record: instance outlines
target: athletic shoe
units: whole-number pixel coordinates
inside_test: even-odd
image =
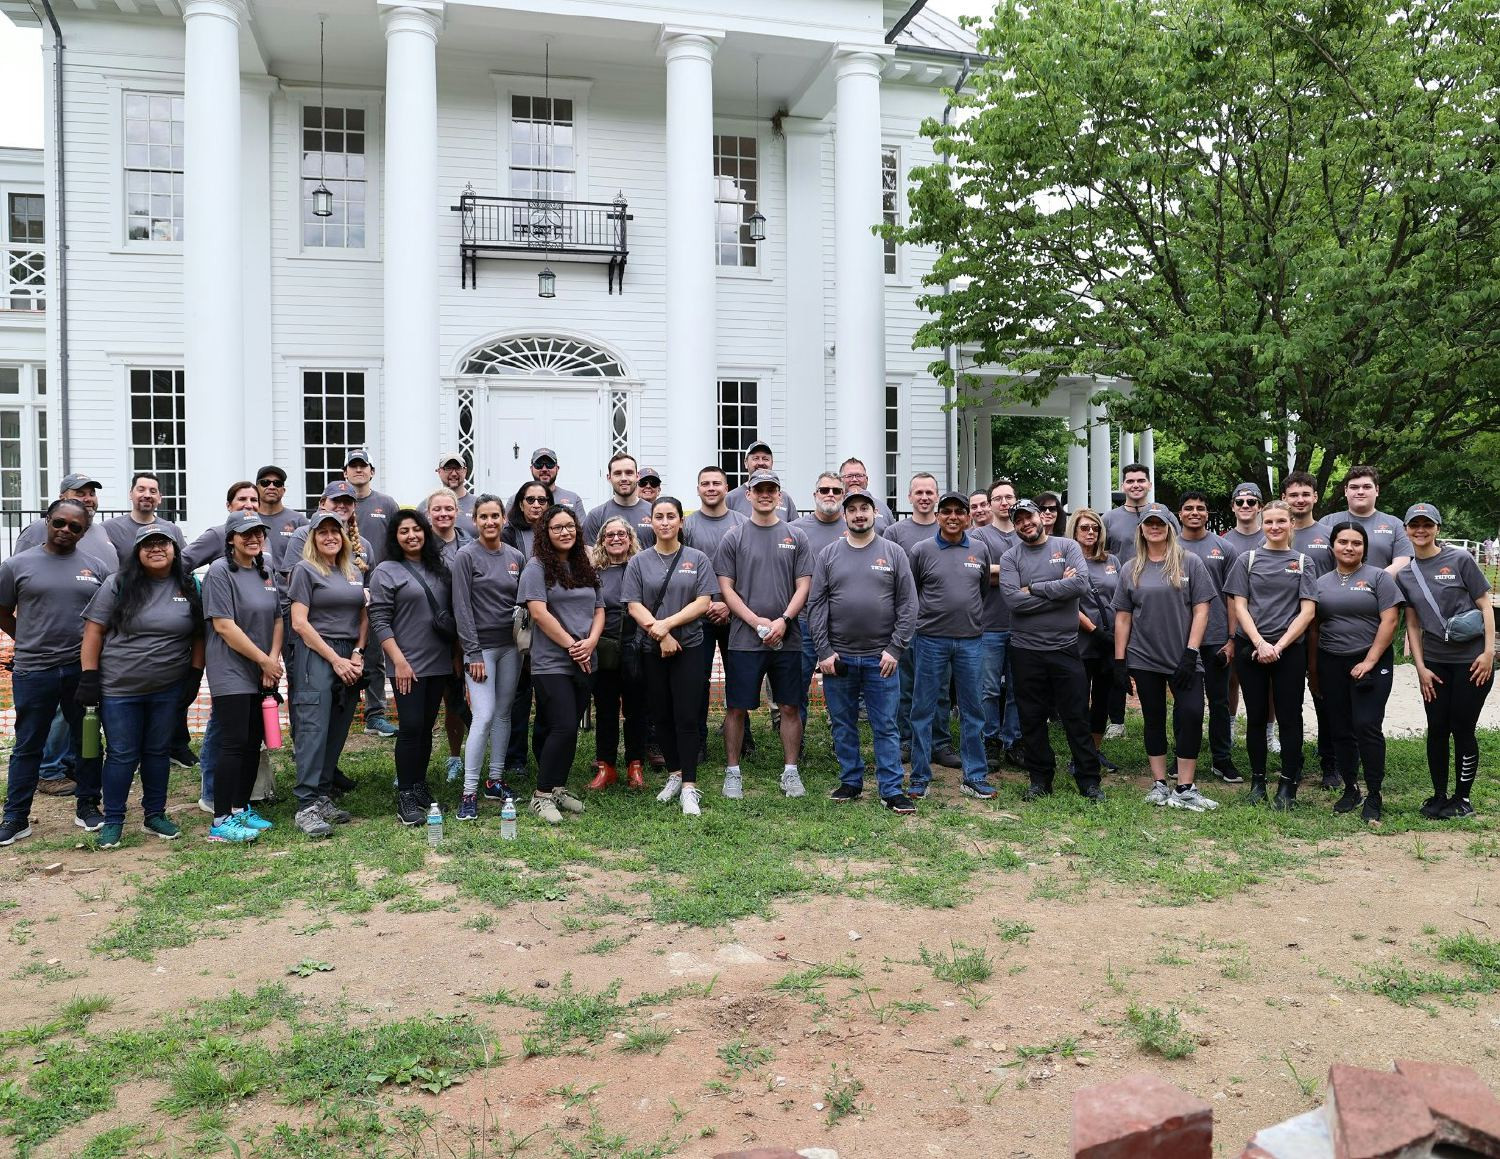
[[[1468,798],[1454,797],[1449,799],[1439,814],[1440,819],[1447,820],[1466,818],[1475,816],[1476,812]]]
[[[701,816],[700,799],[700,794],[695,784],[686,784],[681,787],[681,809],[684,816]]]
[[[780,787],[785,796],[789,798],[799,798],[805,795],[806,790],[800,777],[799,771],[794,767],[786,767],[781,775],[780,782]]]
[[[559,810],[576,815],[581,815],[585,809],[584,803],[568,789],[560,786],[552,791],[552,799]]]
[[[464,794],[461,798],[456,817],[457,821],[477,821],[478,817],[477,804],[478,794]]]
[[[1101,769],[1107,772],[1115,773],[1120,771],[1120,765],[1114,762],[1100,753],[1098,758]]]
[[[1102,737],[1107,740],[1123,739],[1126,735],[1124,723],[1110,723],[1107,726]]]
[[[562,816],[551,795],[545,795],[541,796],[533,795],[529,804],[529,808],[533,815],[550,825],[560,825],[562,821]]]
[[[668,803],[684,788],[684,783],[680,774],[672,774],[667,780],[663,788],[656,796],[657,802]]]
[[[917,811],[916,803],[906,794],[898,794],[893,796],[880,798],[882,805],[888,811],[901,815],[914,815]]]
[[[1363,798],[1357,786],[1352,784],[1345,787],[1343,793],[1333,807],[1333,811],[1338,814],[1351,812],[1361,804]]]
[[[170,763],[180,768],[191,768],[199,763],[199,758],[190,747],[185,747],[172,750],[169,754]]]
[[[318,808],[318,804],[316,800],[303,806],[294,816],[294,826],[301,832],[309,837],[318,838],[331,836],[333,832],[332,826],[324,820]]]
[[[982,800],[991,800],[997,796],[997,790],[986,782],[977,782],[963,781],[960,786],[960,791],[963,795]]]
[[[1033,802],[1043,797],[1053,795],[1053,790],[1049,787],[1041,786],[1033,783],[1028,785],[1023,792],[1022,797],[1023,802]]]
[[[56,795],[60,796],[73,795],[76,790],[76,782],[68,776],[53,778],[40,778],[37,785],[37,792],[47,795]]]
[[[1448,797],[1435,795],[1424,800],[1420,810],[1421,815],[1429,819],[1439,819],[1448,803]]]
[[[165,840],[173,840],[180,836],[181,829],[164,814],[158,814],[145,818],[143,824],[143,830]]]
[[[416,793],[410,789],[398,792],[397,816],[403,825],[411,827],[424,823],[428,812],[427,808]]]
[[[458,756],[450,756],[446,759],[445,772],[447,782],[457,781],[462,775],[464,770],[463,759]]]
[[[95,838],[95,847],[102,849],[111,849],[119,847],[122,841],[123,826],[119,824],[112,824],[106,823],[99,829]]]
[[[918,782],[914,781],[909,783],[904,794],[910,798],[916,800],[924,799],[928,792],[929,788],[930,782]]]
[[[225,821],[210,828],[206,839],[212,842],[229,843],[252,843],[258,838],[259,832],[240,823],[239,815],[230,815]]]
[[[87,832],[97,832],[104,823],[104,818],[97,805],[91,802],[79,804],[74,821],[75,825]]]
[[[862,787],[839,783],[828,796],[831,801],[837,804],[848,803],[859,799],[862,795]]]
[[[1380,795],[1373,793],[1366,797],[1361,813],[1362,820],[1373,825],[1379,825],[1382,820],[1382,801]]]
[[[367,718],[365,730],[365,734],[386,738],[394,738],[398,732],[397,728],[389,723],[384,717]]]
[[[354,779],[347,776],[340,770],[336,768],[331,783],[331,793],[336,794],[343,794],[354,790],[358,783]]]
[[[963,760],[959,753],[949,748],[934,752],[932,760],[934,764],[951,769],[958,770],[963,768]]]
[[[1281,753],[1281,744],[1274,725],[1268,724],[1266,727],[1266,733],[1267,747],[1269,752],[1277,754]]]
[[[201,811],[211,816],[215,814],[215,808],[213,803],[210,799],[200,796],[197,802],[197,808]]]
[[[1103,803],[1106,799],[1101,787],[1097,784],[1090,784],[1079,789],[1080,796],[1086,801],[1093,803]]]
[[[352,816],[349,812],[334,804],[331,798],[327,796],[321,796],[316,799],[315,804],[322,819],[330,824],[347,824],[352,820]]]
[[[31,830],[28,819],[18,819],[6,818],[0,825],[0,846],[8,846],[31,835]]]
[[[1173,795],[1173,788],[1165,781],[1155,781],[1151,789],[1144,797],[1145,801],[1158,807],[1166,805],[1169,797]]]
[[[1200,812],[1209,811],[1218,808],[1218,803],[1202,795],[1195,785],[1183,791],[1172,791],[1165,802],[1168,807]]]
[[[1326,770],[1321,774],[1320,784],[1320,788],[1326,791],[1334,791],[1342,789],[1344,785],[1343,779],[1336,771]]]
[[[736,769],[726,769],[722,787],[722,795],[727,798],[734,799],[743,799],[743,783],[741,770]]]
[[[254,831],[259,832],[273,828],[273,824],[260,816],[253,807],[248,807],[239,813],[234,815],[241,825]]]
[[[1224,784],[1242,784],[1245,780],[1231,761],[1221,765],[1214,766],[1213,771]]]

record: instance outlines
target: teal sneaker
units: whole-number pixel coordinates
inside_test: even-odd
[[[264,831],[273,828],[273,824],[259,815],[251,805],[232,817],[242,826],[256,832]]]
[[[111,849],[118,848],[122,841],[123,826],[119,824],[104,823],[96,832],[95,842],[96,848],[105,849]]]
[[[179,837],[181,831],[179,826],[167,818],[165,814],[156,814],[145,819],[143,826],[144,830],[165,840],[173,840]]]
[[[257,840],[258,832],[241,823],[240,815],[231,815],[222,823],[211,827],[207,839],[213,842],[240,843],[249,843]]]

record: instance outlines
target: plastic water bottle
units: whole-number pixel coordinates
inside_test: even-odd
[[[266,695],[261,702],[265,748],[272,750],[279,750],[282,746],[282,735],[278,702],[274,696]]]
[[[505,797],[501,812],[501,839],[505,841],[512,841],[517,839],[517,816],[515,804],[511,797]]]
[[[757,635],[762,641],[766,641],[771,631],[770,627],[765,625],[758,625],[756,629]],[[767,644],[768,647],[776,651],[780,651],[783,643],[779,641],[773,644]]]
[[[82,723],[81,754],[84,758],[92,759],[99,758],[101,754],[101,721],[96,707],[91,706],[86,709]]]
[[[439,806],[435,801],[429,808],[426,824],[429,846],[436,848],[440,846],[443,840],[443,817]]]

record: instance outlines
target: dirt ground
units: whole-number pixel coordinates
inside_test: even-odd
[[[65,870],[52,876],[19,871],[41,860],[10,849],[0,861],[0,897],[15,899],[5,924],[31,918],[30,945],[0,944],[7,977],[21,960],[54,962],[84,976],[64,984],[6,983],[3,1025],[44,1018],[73,994],[113,994],[118,1006],[90,1024],[94,1032],[141,1026],[199,1000],[282,980],[323,1017],[345,1003],[358,1019],[466,1011],[510,1059],[416,1105],[441,1112],[442,1139],[458,1154],[476,1132],[493,1141],[545,1131],[524,1154],[553,1155],[548,1128],[582,1141],[592,1120],[640,1144],[663,1138],[679,1142],[677,1154],[697,1157],[756,1143],[835,1148],[840,1156],[1049,1157],[1065,1154],[1074,1090],[1146,1068],[1213,1103],[1218,1153],[1234,1155],[1256,1129],[1314,1105],[1298,1079],[1319,1084],[1334,1060],[1386,1067],[1394,1055],[1471,1063],[1500,1090],[1500,995],[1481,996],[1469,1006],[1406,1007],[1347,985],[1366,963],[1397,958],[1424,969],[1442,968],[1428,953],[1436,934],[1500,935],[1500,860],[1472,855],[1473,834],[1387,837],[1366,833],[1338,847],[1338,856],[1225,901],[1168,909],[1124,891],[1072,900],[1029,900],[1026,875],[1001,875],[972,902],[951,911],[910,910],[872,899],[828,899],[778,906],[772,920],[747,919],[720,930],[666,928],[632,916],[602,916],[599,929],[567,933],[562,918],[600,890],[626,897],[629,881],[582,869],[573,899],[506,909],[485,933],[462,926],[473,911],[333,915],[333,929],[298,935],[317,919],[305,912],[285,911],[224,940],[210,936],[149,962],[101,959],[86,948],[125,908],[123,874],[152,872],[159,848],[122,849],[109,871],[74,873],[99,859],[56,853]],[[621,978],[621,1000],[697,982],[713,988],[637,1012],[629,1022],[662,1025],[673,1037],[658,1056],[621,1054],[618,1033],[583,1054],[521,1061],[518,1035],[536,1015],[475,1000],[502,988],[548,1000],[570,971],[576,990],[596,992]],[[162,1127],[182,1154],[190,1126],[150,1110],[162,1088],[148,1083],[120,1091],[118,1107],[52,1140],[38,1154],[66,1157],[105,1127],[140,1120]],[[1197,1052],[1177,1062],[1142,1054],[1121,1027],[1130,1003],[1180,1011]],[[948,952],[951,940],[986,949],[994,975],[966,993],[917,961],[921,946]],[[789,973],[840,961],[858,965],[863,979],[823,982],[824,1010],[772,985]],[[258,1098],[230,1110],[231,1138],[308,1113]],[[855,1113],[827,1126],[831,1068],[862,1083]],[[769,1062],[732,1078],[718,1052],[739,1037],[773,1052]],[[333,972],[288,978],[287,966],[310,956],[333,963]],[[1020,1053],[1073,1037],[1077,1056]],[[1023,938],[1004,939],[1001,922],[1034,926]],[[624,943],[602,954],[582,951],[605,936]],[[572,1103],[554,1090],[571,1085],[581,1096]]]

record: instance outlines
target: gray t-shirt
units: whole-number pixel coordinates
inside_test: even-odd
[[[1222,533],[1222,538],[1240,555],[1250,550],[1263,547],[1265,542],[1264,533],[1259,530],[1249,533],[1240,532],[1237,526]]]
[[[1021,543],[1006,553],[1000,563],[1001,587],[1012,613],[1011,646],[1025,649],[1057,651],[1077,656],[1078,615],[1079,601],[1090,592],[1086,562],[1077,542],[1062,537],[1048,536],[1036,545]],[[1064,579],[1064,572],[1070,567],[1076,574]]]
[[[864,547],[855,547],[845,539],[834,543],[817,556],[809,602],[809,623],[820,660],[836,652],[842,657],[878,656],[883,650],[900,659],[915,632],[918,609],[917,593],[909,559],[898,546],[877,535]]]
[[[910,556],[911,550],[918,542],[935,537],[939,531],[936,519],[929,523],[916,523],[912,517],[906,517],[894,523],[879,533],[884,538],[898,545]]]
[[[672,616],[701,596],[713,596],[719,591],[713,563],[706,553],[684,544],[674,563],[672,555],[663,555],[653,548],[640,552],[631,559],[626,569],[623,596],[626,603],[641,603],[657,618]],[[703,642],[702,620],[700,616],[689,624],[675,629],[673,634],[682,647],[691,647]],[[672,569],[669,580],[667,570],[670,565]],[[659,601],[651,604],[664,591]]]
[[[986,586],[984,597],[984,606],[982,630],[986,633],[997,632],[1009,632],[1011,624],[1010,613],[998,583]],[[1005,532],[991,526],[970,529],[969,535],[983,542],[989,550],[991,564],[997,566],[1004,554],[1019,542],[1014,532]]]
[[[801,529],[808,538],[809,546],[815,558],[831,544],[844,538],[847,532],[846,524],[842,516],[831,522],[823,522],[814,515],[806,515],[791,521],[791,526]]]
[[[553,486],[553,502],[565,505],[573,509],[581,521],[586,516],[586,510],[582,498],[579,494],[561,486]]]
[[[693,547],[705,553],[716,568],[718,548],[723,538],[731,529],[748,520],[746,516],[737,511],[727,510],[723,516],[711,517],[699,510],[690,513],[684,518],[681,540],[684,545]],[[722,603],[722,595],[716,590],[713,597],[713,603]]]
[[[1102,517],[1105,530],[1107,551],[1116,556],[1122,565],[1135,557],[1136,532],[1146,507],[1144,504],[1141,508],[1133,510],[1123,506],[1108,511]]]
[[[304,559],[296,562],[291,569],[287,590],[288,603],[301,603],[306,606],[308,623],[323,639],[358,639],[361,616],[366,606],[363,577],[355,572],[353,579],[335,571],[323,576],[312,562]]]
[[[1301,599],[1317,600],[1316,575],[1306,556],[1293,550],[1276,550],[1260,547],[1237,557],[1223,586],[1226,594],[1246,598],[1249,613],[1263,639],[1273,643],[1281,637],[1299,613]],[[1242,623],[1237,630],[1237,637],[1248,640],[1248,635]]]
[[[1221,647],[1227,640],[1227,604],[1223,592],[1224,583],[1235,558],[1239,554],[1233,546],[1221,536],[1208,531],[1201,539],[1191,540],[1184,537],[1180,539],[1183,549],[1195,556],[1203,562],[1215,587],[1215,599],[1211,602],[1209,620],[1202,642],[1203,646]]]
[[[736,594],[753,613],[770,620],[781,617],[793,597],[798,579],[812,576],[814,559],[805,534],[780,519],[767,527],[748,520],[730,531],[721,542],[715,566],[718,576],[732,580]],[[736,651],[757,651],[765,647],[753,628],[735,615],[731,620],[729,648]],[[797,618],[786,623],[782,647],[800,649],[801,631]]]
[[[1131,629],[1126,658],[1129,668],[1158,673],[1173,673],[1187,648],[1194,609],[1200,604],[1211,605],[1218,599],[1218,591],[1202,561],[1195,554],[1183,553],[1184,574],[1181,586],[1174,587],[1165,576],[1164,562],[1145,561],[1138,583],[1133,581],[1134,561],[1122,564],[1119,583],[1114,596],[1114,609],[1131,614]],[[1201,662],[1195,658],[1195,667],[1201,671]]]
[[[476,539],[460,549],[451,568],[453,609],[466,664],[481,662],[483,650],[513,645],[513,618],[520,576],[526,561],[515,547],[503,544],[493,552]]]
[[[920,541],[910,550],[909,557],[918,599],[917,635],[942,638],[965,639],[977,637],[982,633],[984,596],[990,585],[990,566],[993,562],[988,545],[966,533],[956,545],[938,537]]]
[[[370,580],[369,619],[372,639],[381,644],[393,639],[417,678],[452,675],[452,646],[436,634],[431,604],[421,582],[404,560],[386,560],[375,568]],[[417,569],[440,609],[451,609],[451,585],[448,577],[429,571],[417,564]]]
[[[109,569],[93,556],[77,549],[67,554],[54,554],[41,546],[13,555],[0,564],[0,606],[13,608],[17,622],[14,656],[14,673],[23,675],[78,663],[83,632],[81,616],[108,577]]]
[[[618,638],[625,615],[625,604],[623,596],[625,575],[625,564],[596,567],[605,613],[604,636]]]
[[[1443,546],[1436,555],[1425,560],[1413,556],[1412,562],[1397,575],[1396,579],[1405,600],[1416,611],[1422,626],[1422,647],[1425,663],[1469,665],[1485,646],[1483,636],[1463,642],[1444,642],[1442,625],[1454,615],[1474,609],[1476,601],[1490,591],[1490,585],[1474,560],[1463,550]],[[1411,569],[1419,567],[1441,615],[1437,616],[1411,574]]]
[[[207,527],[183,552],[184,568],[189,571],[194,571],[221,558],[224,554],[226,532],[224,524]]]
[[[308,524],[308,517],[299,511],[284,507],[282,511],[274,515],[261,514],[261,518],[268,524],[265,550],[270,557],[273,565],[273,570],[279,574],[289,570],[289,565],[285,561],[289,545],[296,530]]]
[[[1397,556],[1414,557],[1414,551],[1400,518],[1377,509],[1367,516],[1356,516],[1347,511],[1329,513],[1321,522],[1329,530],[1338,523],[1347,521],[1356,523],[1363,527],[1367,535],[1367,550],[1365,563],[1381,568],[1388,567]]]
[[[365,578],[367,583],[373,575],[374,566],[385,559],[386,542],[391,521],[400,506],[393,497],[372,489],[366,497],[355,499],[355,512],[365,557],[371,567]]]
[[[1380,568],[1365,563],[1347,577],[1334,570],[1321,575],[1317,585],[1318,596],[1317,619],[1319,627],[1318,649],[1338,656],[1365,655],[1374,642],[1378,632],[1381,613],[1402,603],[1402,595],[1395,579]]]
[[[726,497],[726,506],[749,518],[753,513],[753,507],[746,486],[742,485],[730,491]],[[779,516],[788,523],[795,522],[800,516],[795,502],[787,492],[783,490],[778,511]]]
[[[438,540],[440,555],[445,565],[452,567],[460,550],[475,537],[456,523],[453,538],[447,541]]]
[[[1331,550],[1331,541],[1328,531],[1322,524],[1315,522],[1309,526],[1292,529],[1292,548],[1306,555],[1313,568],[1314,577],[1319,576],[1333,569],[1335,565]]]
[[[118,560],[122,562],[134,557],[135,553],[135,538],[139,528],[148,524],[137,524],[128,513],[105,521],[101,524],[115,549]],[[184,536],[176,524],[164,519],[154,517],[150,525],[157,525],[174,539],[181,554],[186,546]]]
[[[1108,659],[1113,659],[1112,645],[1106,643],[1105,634],[1112,636],[1114,631],[1114,604],[1115,594],[1120,582],[1121,562],[1114,554],[1107,554],[1105,560],[1085,559],[1088,578],[1093,590],[1081,600],[1080,612],[1094,622],[1097,630],[1090,634],[1080,627],[1078,637],[1080,655],[1090,657],[1103,656]]]
[[[203,608],[206,621],[219,618],[232,620],[262,652],[270,653],[276,625],[279,621],[279,598],[273,578],[263,579],[253,567],[230,570],[229,560],[221,558],[212,564],[203,581]],[[205,676],[213,696],[260,693],[262,689],[261,673],[258,665],[232,649],[211,622],[206,627]]]
[[[585,639],[590,633],[595,610],[603,607],[602,591],[596,587],[567,588],[547,586],[543,566],[539,560],[531,559],[524,567],[519,585],[518,600],[524,603],[535,601],[545,602],[548,610],[575,640]],[[580,670],[566,651],[537,626],[533,631],[530,655],[533,675],[572,675]]]
[[[183,681],[190,669],[193,643],[202,625],[196,622],[191,605],[171,577],[147,581],[149,594],[125,632],[110,627],[105,636],[100,662],[102,695],[111,697],[137,696],[158,691]],[[119,575],[108,578],[84,610],[84,619],[107,626],[117,600]]]
[[[613,497],[592,509],[583,521],[583,535],[587,544],[595,544],[600,529],[609,518],[619,516],[634,527],[641,546],[646,548],[654,543],[655,537],[650,518],[651,506],[638,496],[636,502],[630,506],[622,505]]]
[[[103,564],[110,573],[118,569],[118,553],[105,528],[105,521],[95,517],[88,529],[75,545],[75,550],[83,552]],[[30,523],[18,535],[12,549],[13,556],[45,543],[47,527],[45,518],[38,518]]]

